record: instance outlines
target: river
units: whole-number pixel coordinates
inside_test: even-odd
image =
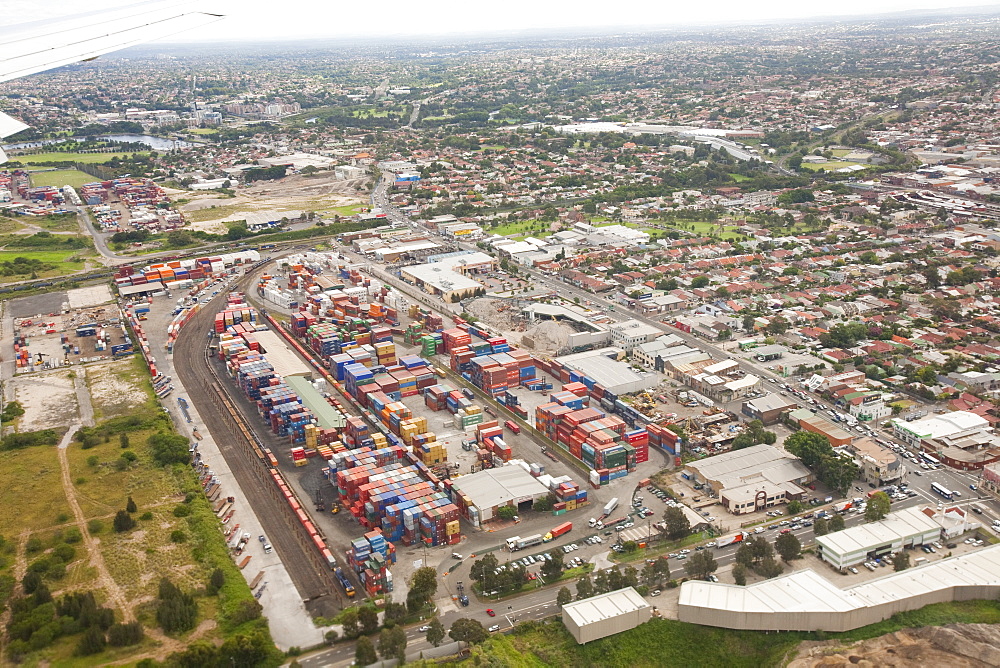
[[[98,138],[121,142],[140,143],[147,145],[153,150],[166,151],[176,148],[184,148],[193,146],[192,142],[166,139],[149,135],[127,134],[100,135]],[[39,147],[62,142],[69,139],[76,140],[85,140],[85,136],[69,138],[49,139],[10,144],[0,146],[5,151]]]

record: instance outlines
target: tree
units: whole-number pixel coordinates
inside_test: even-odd
[[[817,518],[814,522],[813,528],[814,532],[814,535],[819,536],[825,535],[829,532],[829,528],[828,521],[824,518]]]
[[[557,595],[557,605],[561,608],[567,604],[572,601],[572,594],[567,587],[563,586],[560,589]]]
[[[735,584],[739,586],[746,586],[747,568],[742,564],[738,563],[733,566],[732,572]]]
[[[703,550],[694,553],[686,562],[684,567],[689,577],[700,579],[705,579],[717,570],[718,565],[712,554],[707,550]]]
[[[690,523],[686,516],[680,508],[672,507],[665,510],[664,517],[665,529],[668,536],[672,539],[677,539],[682,538],[690,534]]]
[[[517,514],[517,509],[512,506],[503,506],[497,510],[496,515],[501,519],[508,520],[512,520]]]
[[[691,284],[691,288],[701,288],[706,286],[709,284],[710,280],[708,276],[700,275],[692,279]]]
[[[775,541],[775,549],[781,557],[783,561],[788,562],[801,557],[801,544],[799,540],[793,533],[790,532],[785,534],[781,534]]]
[[[407,606],[404,604],[390,601],[385,605],[383,617],[383,622],[386,627],[395,625],[401,622],[406,618],[407,612]]]
[[[115,647],[120,647],[138,644],[144,638],[144,633],[141,624],[137,622],[115,624],[110,627],[108,633],[108,644]]]
[[[366,666],[375,663],[377,659],[375,648],[370,639],[366,636],[362,636],[356,643],[355,659],[355,663],[360,666]]]
[[[494,575],[495,570],[500,566],[496,556],[492,553],[488,553],[473,563],[470,570],[470,576],[473,580],[481,585],[483,589],[488,589],[492,590],[492,587],[487,586],[486,582]]]
[[[360,635],[359,617],[357,608],[348,608],[341,616],[341,623],[345,637],[351,639]]]
[[[771,319],[766,329],[767,333],[775,335],[782,335],[787,331],[790,325],[788,321],[783,316],[777,315]]]
[[[157,621],[166,633],[179,633],[193,629],[197,620],[198,606],[192,595],[184,592],[166,578],[160,580],[158,596],[159,602],[156,613]]]
[[[213,570],[213,571],[210,577],[208,590],[211,596],[217,594],[221,589],[225,582],[225,577],[224,573],[221,569],[217,568]]]
[[[147,442],[151,449],[155,461],[164,466],[176,463],[187,464],[190,458],[188,439],[178,434],[161,432],[150,435]]]
[[[563,553],[560,551],[552,551],[552,558],[545,561],[540,570],[543,578],[551,583],[558,580],[562,573],[564,565]]]
[[[77,646],[76,651],[77,656],[89,656],[104,651],[106,644],[105,634],[96,626],[92,626],[85,631]]]
[[[336,630],[331,629],[324,634],[324,638],[327,643],[331,645],[335,644],[338,639],[339,635]]]
[[[845,527],[845,522],[844,517],[838,514],[834,514],[830,519],[828,523],[829,525],[829,530],[831,533],[843,530]]]
[[[410,593],[416,591],[423,603],[433,598],[437,590],[437,573],[435,569],[431,567],[421,567],[415,571],[410,580]]]
[[[874,522],[884,519],[889,513],[891,501],[889,497],[885,492],[880,491],[871,495],[868,500],[864,514],[866,522]]]
[[[595,593],[593,584],[588,574],[580,578],[577,583],[577,593],[576,600],[581,600],[592,597]]]
[[[460,618],[453,623],[448,635],[454,640],[460,642],[466,642],[470,644],[478,644],[486,640],[490,636],[486,629],[479,621],[466,618]]]
[[[893,555],[892,562],[894,571],[899,572],[905,570],[910,567],[910,560],[909,553],[903,550],[902,550]]]
[[[434,618],[428,626],[430,627],[426,634],[426,640],[435,647],[438,647],[443,640],[446,634],[446,630],[438,618]]]
[[[803,509],[803,506],[801,502],[797,500],[791,500],[787,505],[787,510],[789,515],[795,515],[801,513]]]
[[[126,508],[126,512],[133,513],[137,512],[137,506],[131,496],[129,496],[127,502]]]
[[[128,531],[135,527],[135,520],[124,510],[119,510],[116,514],[113,523],[113,527],[115,531],[120,533]]]
[[[395,627],[383,629],[380,634],[378,647],[379,653],[383,659],[396,658],[401,665],[405,660],[405,651],[407,643],[407,638],[405,629],[400,626],[393,626]]]
[[[365,606],[360,608],[358,614],[358,620],[361,626],[361,630],[363,634],[372,634],[379,626],[377,611],[371,606]]]
[[[776,577],[782,573],[785,568],[771,556],[760,563],[755,570],[761,576],[768,579]]]

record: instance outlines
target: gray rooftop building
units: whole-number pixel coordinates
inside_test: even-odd
[[[562,617],[564,625],[577,642],[581,644],[602,638],[632,629],[649,620],[652,615],[652,608],[635,589],[630,587],[614,591],[567,604],[562,608]]]

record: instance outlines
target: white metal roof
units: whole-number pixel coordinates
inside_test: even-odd
[[[546,495],[550,490],[518,465],[509,465],[498,468],[490,469],[452,479],[454,488],[467,496],[477,508],[491,508],[524,498]]]
[[[301,360],[275,332],[267,330],[254,332],[254,336],[264,351],[265,357],[274,369],[275,373],[284,378],[296,375],[310,376],[312,372],[305,362]]]
[[[794,611],[805,613],[828,612],[846,612],[891,601],[899,601],[915,595],[965,586],[1000,586],[1000,545],[993,545],[972,553],[946,559],[895,573],[845,589],[840,589],[811,569],[796,571],[785,576],[763,581],[744,587],[734,585],[691,580],[682,584],[679,599],[679,606],[705,607],[733,613],[776,613]]]
[[[563,615],[572,618],[578,627],[596,623],[614,617],[650,607],[632,586],[567,604],[562,609]]]
[[[816,537],[816,541],[825,549],[840,555],[869,550],[879,546],[900,541],[932,531],[940,530],[941,526],[934,520],[926,515],[920,507],[909,507],[889,514],[882,521],[859,525],[825,535]]]

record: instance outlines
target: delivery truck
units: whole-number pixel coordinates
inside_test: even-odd
[[[543,542],[543,538],[541,534],[536,534],[523,538],[519,536],[511,538],[506,541],[507,549],[512,552],[517,551],[532,546],[541,544]]]
[[[572,529],[572,522],[566,522],[559,525],[543,536],[543,541],[548,542],[554,540],[554,539],[567,533]]]

